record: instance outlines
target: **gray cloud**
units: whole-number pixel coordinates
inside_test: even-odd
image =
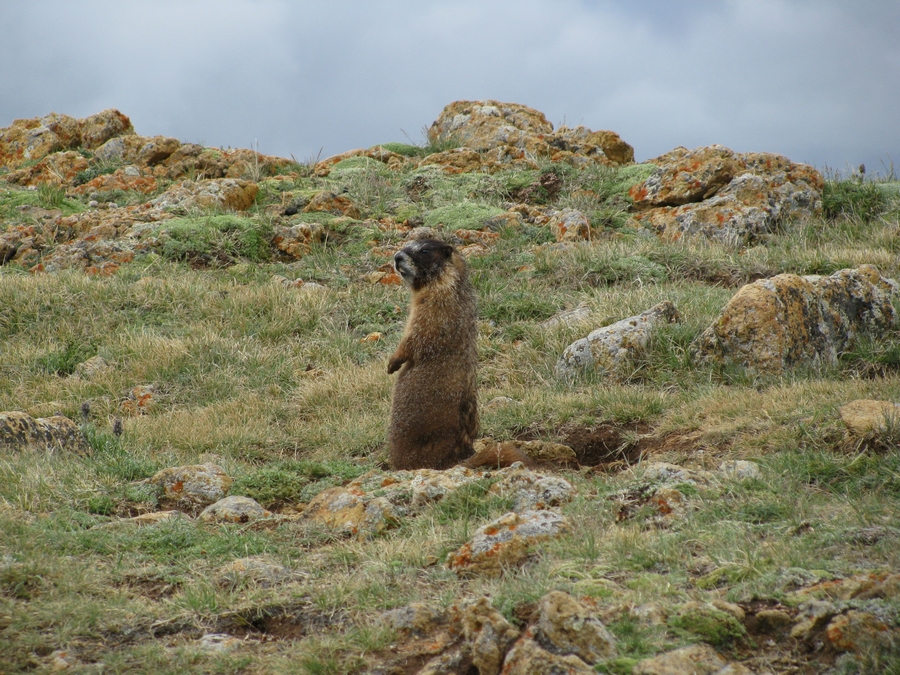
[[[526,104],[544,112],[553,123],[614,130],[635,147],[638,159],[650,158],[676,147],[721,143],[739,151],[767,151],[838,169],[864,162],[873,170],[900,156],[900,46],[900,6],[887,0],[738,0],[674,3],[664,0],[598,1],[476,0],[297,2],[273,0],[157,0],[70,2],[63,0],[10,0],[0,5],[4,37],[0,46],[0,125],[54,111],[82,117],[112,106],[130,115],[139,134],[163,134],[216,146],[257,147],[263,152],[304,159],[388,141],[423,141],[421,130],[434,120],[444,105],[459,99],[489,98]]]

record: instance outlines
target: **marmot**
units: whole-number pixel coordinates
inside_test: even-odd
[[[469,281],[466,262],[451,245],[433,238],[410,242],[394,256],[394,267],[412,292],[409,316],[399,345],[388,364],[388,375],[400,370],[394,386],[388,436],[390,464],[393,470],[426,468],[445,469],[471,457],[479,425],[476,384],[477,350],[477,309],[475,292]]]

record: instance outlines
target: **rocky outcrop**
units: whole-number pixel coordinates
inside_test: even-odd
[[[592,370],[602,374],[623,375],[629,363],[645,349],[654,329],[661,324],[674,322],[679,320],[678,312],[671,302],[665,301],[640,314],[593,331],[584,338],[578,340],[567,347],[557,362],[556,373],[559,378],[568,380],[574,377],[579,371]]]
[[[259,189],[257,183],[230,178],[195,181],[183,181],[149,202],[152,209],[176,213],[184,213],[192,209],[202,209],[219,208],[236,211],[246,210],[253,204]]]
[[[76,119],[69,116],[53,113],[40,118],[14,120],[11,126],[0,130],[0,168],[16,169],[27,162],[39,159],[56,152],[82,147],[89,150],[98,147],[111,138],[134,132],[130,119],[116,110],[110,109],[86,118]]]
[[[690,150],[680,147],[647,163],[658,166],[652,175],[631,187],[629,192],[635,209],[634,224],[651,230],[665,240],[674,241],[686,236],[700,236],[734,245],[751,244],[774,230],[784,221],[820,214],[824,180],[820,173],[808,165],[794,163],[782,156],[765,153],[738,154],[722,146],[714,145]]]
[[[778,373],[795,366],[819,363],[836,363],[839,354],[852,345],[860,334],[871,331],[884,331],[895,325],[897,318],[891,299],[900,289],[896,281],[883,277],[872,265],[864,265],[856,269],[845,269],[828,276],[803,276],[783,274],[746,285],[735,294],[712,325],[701,334],[693,346],[700,358],[721,363],[735,363],[761,372]]]
[[[73,421],[62,415],[57,415],[46,418],[34,418],[24,412],[11,411],[0,413],[0,453],[51,451],[64,451],[82,454],[89,452],[89,445],[83,433]]]
[[[525,165],[534,166],[533,158],[548,158],[552,161],[570,161],[574,164],[595,162],[612,165],[621,165],[635,161],[633,149],[616,134],[609,131],[592,131],[584,127],[569,128],[564,126],[555,131],[552,125],[541,112],[523,105],[487,100],[474,101],[458,101],[446,106],[428,131],[429,140],[435,144],[452,142],[479,154],[484,170]],[[475,166],[474,158],[469,166]]]
[[[242,496],[229,496],[219,500],[205,508],[199,515],[199,520],[210,522],[219,522],[242,523],[262,518],[270,517],[272,513],[264,508],[257,502],[250,498]]]

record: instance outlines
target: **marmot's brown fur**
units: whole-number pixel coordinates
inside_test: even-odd
[[[412,291],[410,311],[403,336],[388,365],[388,374],[400,371],[394,386],[388,436],[390,465],[393,469],[448,468],[472,456],[479,424],[476,384],[477,349],[477,312],[475,292],[469,281],[465,261],[451,245],[434,239],[411,242],[394,256],[394,267]]]

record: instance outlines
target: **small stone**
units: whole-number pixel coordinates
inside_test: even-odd
[[[718,473],[724,477],[739,480],[759,479],[762,475],[758,464],[750,461],[740,460],[728,460],[721,463],[718,468]]]
[[[204,509],[199,515],[199,519],[205,522],[220,522],[243,523],[261,518],[271,517],[272,513],[264,508],[253,499],[242,496],[230,496],[219,500]]]
[[[201,465],[189,465],[164,469],[153,476],[149,481],[160,489],[160,503],[184,505],[190,507],[207,506],[225,497],[233,481],[223,469],[213,464],[203,464]]]
[[[511,512],[478,529],[471,540],[450,557],[448,563],[451,569],[462,575],[481,574],[487,576],[499,576],[505,568],[519,565],[526,559],[531,549],[540,542],[567,533],[570,529],[567,520],[560,514],[547,510],[520,513]]]

